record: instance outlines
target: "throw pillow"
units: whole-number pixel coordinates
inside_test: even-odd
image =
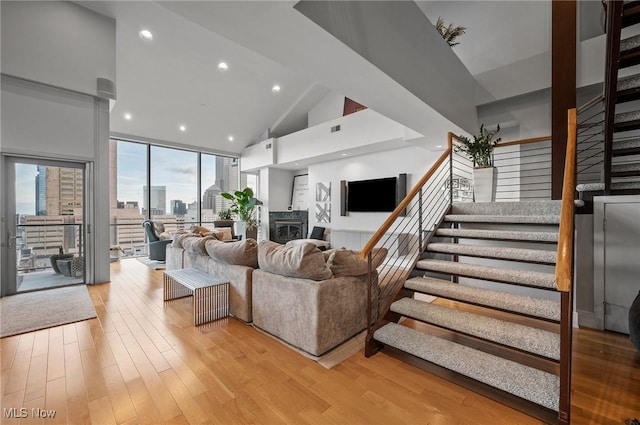
[[[360,276],[368,273],[368,260],[360,258],[359,252],[342,248],[329,251],[330,253],[329,258],[327,262],[334,276]],[[375,248],[372,252],[372,266],[374,270],[381,265],[387,254],[388,250],[385,248]]]
[[[208,228],[200,226],[194,225],[193,227],[192,225],[191,231],[192,233],[202,235],[200,236],[205,236],[205,234],[209,233],[210,235],[211,231]]]
[[[287,241],[285,245],[291,246],[296,245],[300,245],[306,243],[312,243],[322,251],[326,251],[330,246],[330,242],[322,240],[312,239],[295,239],[293,240]]]
[[[200,238],[200,236],[192,233],[182,233],[176,235],[173,240],[173,246],[179,248],[184,248],[183,241],[189,238]]]
[[[159,221],[152,221],[152,229],[155,235],[159,235],[165,231],[165,228],[163,223]]]
[[[204,255],[207,255],[206,247],[205,246],[206,242],[210,240],[214,240],[214,238],[210,236],[204,237],[197,237],[185,238],[182,242],[183,246],[186,251],[193,252]]]
[[[222,241],[229,241],[233,239],[232,230],[231,228],[215,228],[213,232],[213,235],[215,235],[217,239],[218,239]]]
[[[329,279],[333,276],[331,270],[327,265],[322,252],[316,248],[316,246],[310,243],[294,246],[281,245],[271,241],[264,240],[259,243],[258,248],[258,262],[260,269],[271,273],[289,277],[309,279],[318,281]]]
[[[224,242],[217,240],[210,240],[206,241],[205,246],[206,251],[211,258],[222,263],[237,265],[241,265],[254,268],[258,268],[258,245],[256,241],[252,239],[246,239],[241,241],[229,242]]]

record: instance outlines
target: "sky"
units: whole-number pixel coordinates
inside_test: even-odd
[[[171,200],[180,200],[188,204],[194,202],[197,197],[197,153],[194,152],[151,146],[151,166],[152,186],[166,186],[166,209],[169,214],[169,204]],[[146,145],[136,143],[118,142],[117,169],[118,167],[117,190],[117,197],[119,201],[138,201],[139,207],[143,208],[143,188],[146,184]],[[17,214],[31,215],[35,214],[35,178],[37,174],[37,166],[30,164],[16,164],[16,210]],[[202,154],[202,161],[203,191],[215,182],[215,155]]]

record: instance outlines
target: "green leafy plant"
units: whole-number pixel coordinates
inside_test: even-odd
[[[460,140],[461,144],[454,147],[454,151],[460,153],[464,153],[469,159],[473,161],[476,168],[484,168],[493,166],[493,150],[496,144],[500,142],[501,138],[493,139],[500,130],[499,124],[495,130],[489,130],[484,127],[483,123],[480,128],[480,133],[473,136],[473,140],[470,139],[464,136],[457,136]]]
[[[464,35],[467,28],[462,26],[455,26],[451,23],[446,25],[443,19],[440,16],[437,21],[435,26],[436,30],[440,33],[443,38],[448,44],[451,48],[452,47],[460,44],[454,41],[460,36]]]
[[[248,187],[241,191],[236,191],[232,193],[226,192],[221,193],[222,197],[233,202],[229,210],[237,216],[240,221],[249,222],[254,218],[254,210],[257,205],[262,205],[263,203],[253,196],[253,191]]]
[[[229,209],[220,209],[222,210],[218,211],[218,219],[221,220],[232,220],[233,218],[233,212]]]

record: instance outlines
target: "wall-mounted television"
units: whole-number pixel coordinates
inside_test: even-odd
[[[346,210],[350,212],[392,212],[398,204],[398,178],[394,177],[375,179],[354,181],[349,181],[347,185]]]

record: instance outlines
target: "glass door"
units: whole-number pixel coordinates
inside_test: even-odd
[[[85,231],[83,227],[85,220],[85,164],[7,157],[5,161],[5,175],[6,203],[4,210],[7,232],[6,252],[3,256],[6,281],[3,285],[3,295],[46,289],[75,284],[85,283]]]

